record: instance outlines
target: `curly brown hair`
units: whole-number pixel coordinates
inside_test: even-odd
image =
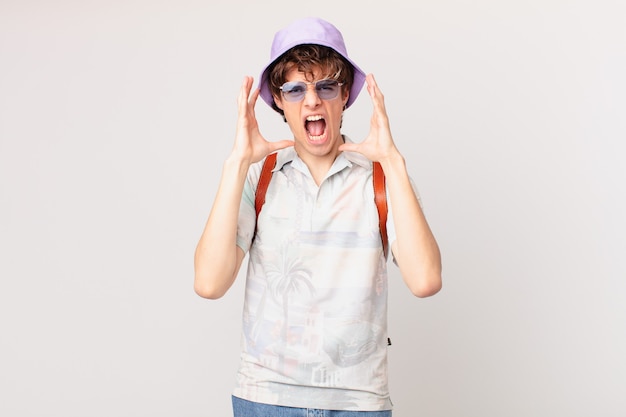
[[[346,94],[352,86],[354,77],[354,68],[347,60],[333,49],[325,46],[314,44],[301,44],[290,49],[273,62],[267,69],[267,77],[269,88],[273,96],[279,96],[281,93],[280,87],[286,82],[286,76],[288,72],[295,68],[300,72],[304,73],[309,80],[313,80],[316,71],[320,72],[322,78],[331,78],[343,83],[342,88],[342,93]],[[279,113],[284,116],[284,112],[276,106],[275,102],[272,102],[272,108]]]

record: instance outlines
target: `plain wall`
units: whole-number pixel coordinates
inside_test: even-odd
[[[385,96],[394,136],[421,193],[427,216],[442,250],[445,288],[431,299],[413,298],[390,263],[390,381],[396,417],[624,416],[626,412],[626,306],[624,144],[626,137],[626,7],[621,0],[319,1],[307,4],[283,1],[142,1],[0,0],[0,416],[190,416],[228,416],[238,354],[244,275],[220,301],[203,300],[193,292],[193,253],[216,192],[222,164],[234,141],[237,95],[244,74],[256,77],[267,61],[274,32],[296,18],[315,14],[336,24],[344,33],[349,53],[362,69],[375,75]],[[345,113],[343,131],[357,141],[367,134],[372,105],[364,89],[356,104]],[[259,100],[256,110],[262,133],[270,140],[290,138],[283,120]]]

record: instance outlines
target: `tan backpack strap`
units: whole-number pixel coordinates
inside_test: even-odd
[[[387,203],[385,177],[383,170],[379,162],[373,162],[373,177],[374,197],[379,216],[379,226],[385,258],[388,258],[389,246],[386,226],[388,209]]]
[[[272,175],[272,171],[276,164],[277,153],[272,153],[267,156],[264,162],[261,172],[259,180],[256,191],[255,200],[255,207],[257,220],[261,209],[265,202],[265,197],[268,186],[271,180]]]

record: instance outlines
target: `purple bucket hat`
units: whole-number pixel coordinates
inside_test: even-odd
[[[360,92],[365,82],[366,75],[348,56],[343,37],[340,31],[332,24],[322,19],[310,17],[297,20],[276,33],[272,44],[270,61],[264,68],[259,79],[260,95],[267,104],[271,107],[274,101],[269,87],[267,70],[270,65],[283,54],[293,47],[302,44],[315,44],[329,47],[333,49],[345,58],[354,68],[354,78],[346,108],[350,106],[356,99]]]

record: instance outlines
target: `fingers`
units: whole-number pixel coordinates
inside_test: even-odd
[[[246,114],[247,100],[250,90],[251,83],[249,79],[250,77],[245,76],[243,81],[237,98],[238,110],[240,116],[244,115]]]
[[[252,77],[248,76],[245,76],[242,82],[242,83],[238,97],[238,103],[240,104],[243,102],[247,102],[247,98],[250,92],[251,87],[252,83]]]
[[[372,99],[376,99],[379,95],[380,91],[377,84],[373,74],[369,73],[366,77],[367,89]]]
[[[250,106],[254,107],[258,98],[260,94],[260,89],[256,88],[249,97],[248,102]]]
[[[368,91],[371,97],[373,106],[373,112],[371,122],[372,127],[381,128],[388,128],[388,123],[389,123],[384,102],[384,97],[378,86],[373,74],[369,74],[366,78]]]
[[[375,90],[377,87],[377,85],[373,74],[369,73],[366,77],[367,88],[368,92],[372,98],[375,96]]]
[[[384,111],[384,97],[381,91],[378,86],[373,74],[370,73],[366,76],[367,88],[369,94],[372,100],[375,109],[382,110]]]
[[[259,89],[252,90],[253,81],[253,77],[249,76],[245,76],[243,80],[237,100],[240,111],[246,106],[249,105],[254,106],[258,97],[260,93]]]

